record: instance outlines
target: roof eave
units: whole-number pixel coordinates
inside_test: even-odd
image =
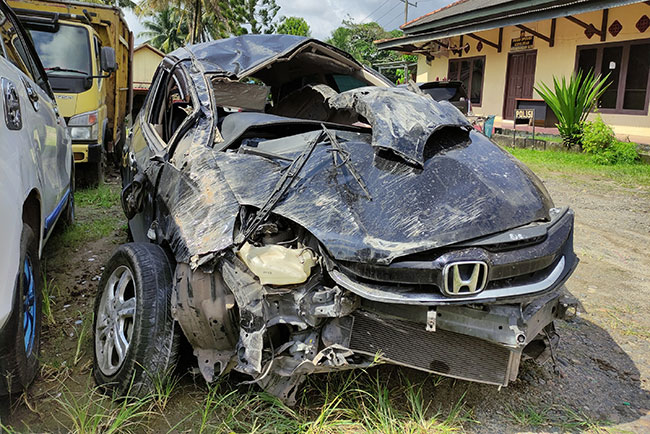
[[[554,6],[532,11],[523,11],[502,15],[496,19],[492,16],[470,23],[465,20],[456,24],[426,32],[414,34],[410,33],[400,38],[375,43],[379,50],[405,50],[405,46],[447,38],[509,26],[584,13],[641,2],[643,0],[581,0],[568,5],[567,4]]]

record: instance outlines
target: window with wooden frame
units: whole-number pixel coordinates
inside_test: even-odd
[[[485,56],[478,56],[469,58],[449,59],[447,80],[454,80],[462,82],[466,90],[472,104],[476,106],[480,106],[482,101],[482,94],[484,79]]]
[[[585,75],[589,70],[593,70],[596,75],[600,74],[604,77],[609,74],[608,82],[609,86],[600,99],[598,105],[600,112],[605,113],[644,115],[648,114],[648,107],[650,92],[650,40],[629,41],[618,43],[598,44],[578,47],[576,55],[576,70],[582,70]]]

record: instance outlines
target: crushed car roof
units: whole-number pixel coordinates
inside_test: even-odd
[[[301,36],[287,35],[244,35],[240,36],[217,40],[180,48],[169,54],[179,60],[190,59],[197,60],[203,64],[207,73],[224,73],[232,76],[241,77],[257,66],[295,50],[301,46],[311,43],[335,50],[341,55],[361,66],[354,58],[347,53],[315,39],[306,38]]]

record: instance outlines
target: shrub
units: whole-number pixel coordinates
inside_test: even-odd
[[[597,102],[609,85],[608,80],[609,74],[602,79],[600,75],[596,76],[590,70],[585,76],[580,69],[576,74],[572,75],[568,82],[564,77],[560,80],[553,76],[553,90],[543,83],[536,84],[535,89],[557,116],[558,120],[557,127],[566,147],[571,147],[580,141],[583,125],[587,116],[594,108]]]
[[[583,125],[583,130],[581,140],[583,151],[590,154],[598,154],[604,151],[615,143],[616,139],[612,128],[603,121],[601,116],[597,115],[596,120],[589,122],[585,122]]]
[[[636,150],[636,144],[617,140],[611,127],[606,124],[599,114],[593,122],[584,122],[582,136],[581,138],[583,151],[593,156],[594,161],[598,164],[629,164],[635,162],[638,158],[638,154]]]

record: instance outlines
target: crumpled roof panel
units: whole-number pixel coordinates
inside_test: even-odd
[[[242,79],[246,72],[263,63],[291,52],[303,45],[310,43],[318,44],[337,51],[340,54],[356,62],[352,56],[318,40],[292,35],[262,35],[249,34],[202,43],[187,47],[182,47],[169,54],[180,60],[194,58],[203,64],[206,72],[220,73]]]

